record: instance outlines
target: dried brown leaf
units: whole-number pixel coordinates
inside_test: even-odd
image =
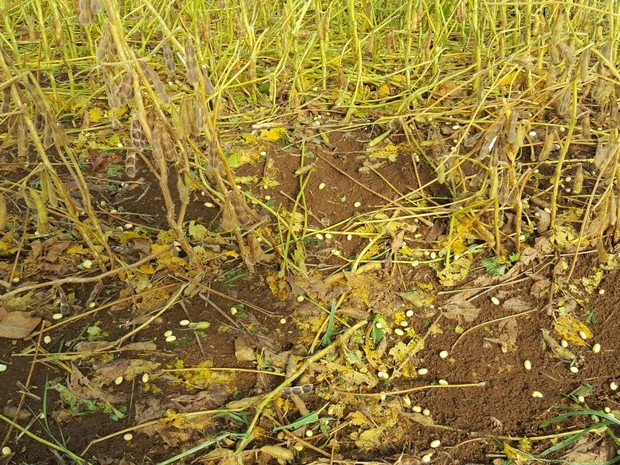
[[[445,317],[459,321],[470,322],[474,321],[477,317],[480,311],[480,309],[470,302],[466,300],[461,294],[456,294],[445,303],[442,309],[442,312]]]
[[[254,349],[252,345],[252,338],[245,334],[242,334],[236,338],[234,343],[235,351],[235,356],[239,362],[247,362],[255,360],[256,356]]]
[[[0,305],[0,337],[12,339],[22,339],[28,337],[41,321],[41,317],[33,316],[28,312],[16,311],[8,312],[4,307]]]

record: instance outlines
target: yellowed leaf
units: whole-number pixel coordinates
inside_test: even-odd
[[[276,128],[263,129],[260,133],[259,138],[264,141],[276,141],[281,139],[286,133],[286,128],[282,127],[274,127]]]
[[[562,338],[571,343],[581,346],[585,346],[586,344],[580,333],[583,333],[588,339],[592,338],[592,332],[588,326],[571,314],[563,314],[557,318],[554,324],[554,329]]]
[[[472,264],[471,254],[465,254],[449,263],[445,268],[438,273],[438,277],[442,285],[447,286],[454,286],[466,278]]]

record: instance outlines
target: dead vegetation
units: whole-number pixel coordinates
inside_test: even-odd
[[[619,146],[618,5],[613,0],[581,3],[464,1],[236,1],[180,2],[90,0],[47,2],[28,0],[1,5],[0,214],[0,324],[2,377],[14,373],[18,392],[3,394],[3,456],[7,463],[42,463],[50,453],[61,463],[341,463],[345,460],[393,464],[484,460],[518,464],[549,457],[578,462],[616,463],[610,444],[618,445],[614,331],[613,286],[602,285],[617,269]]]

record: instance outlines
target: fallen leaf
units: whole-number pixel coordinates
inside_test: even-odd
[[[552,352],[555,357],[561,360],[569,361],[573,361],[576,357],[576,355],[566,348],[562,347],[556,340],[551,337],[549,331],[545,329],[542,329],[542,336],[544,341],[546,345]]]
[[[255,351],[251,344],[253,340],[245,335],[246,334],[242,334],[236,338],[234,343],[235,349],[235,356],[239,362],[245,362],[254,361],[256,357]]]
[[[8,312],[4,307],[0,306],[0,337],[12,339],[22,339],[28,337],[41,321],[41,317],[33,316],[28,312],[16,311]]]
[[[261,447],[260,451],[270,456],[275,458],[280,463],[292,462],[294,458],[293,453],[289,450],[282,447],[276,446],[272,446],[269,445]]]
[[[475,320],[480,312],[480,308],[477,307],[469,301],[468,301],[460,294],[456,294],[445,303],[442,309],[442,312],[445,317],[459,321],[471,322]]]
[[[517,297],[513,297],[503,302],[502,309],[503,309],[512,313],[520,313],[531,309],[532,308],[528,303]]]
[[[516,348],[516,343],[518,332],[517,322],[515,318],[510,318],[510,319],[501,321],[498,326],[498,336],[494,338],[484,338],[486,341],[498,344],[500,347],[503,353],[513,352]]]

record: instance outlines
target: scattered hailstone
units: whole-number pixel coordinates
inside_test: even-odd
[[[402,399],[404,404],[408,407],[411,407],[411,400],[408,396],[404,396]]]
[[[399,328],[396,328],[394,331],[394,333],[398,336],[404,336],[404,334],[405,334],[403,330]]]
[[[263,157],[267,155],[267,152],[265,151],[261,151],[260,154],[260,156],[264,156]]]
[[[352,235],[350,234],[349,233],[346,237],[346,238],[348,241],[352,240]]]
[[[149,380],[149,375],[146,373],[143,374],[141,379],[143,383],[147,383]]]
[[[412,408],[412,412],[413,411],[417,413],[421,413],[422,412],[422,408],[420,406],[416,405],[415,404]]]
[[[527,134],[531,137],[536,137],[537,135],[538,134],[534,131],[531,131]]]
[[[401,327],[408,327],[409,323],[406,321],[401,321],[400,324]]]
[[[314,433],[313,432],[312,430],[307,430],[305,433],[306,436],[308,437],[312,437]]]
[[[582,395],[578,395],[577,397],[577,401],[580,403],[584,403],[585,401],[585,397]]]
[[[379,329],[383,328],[383,327],[382,323],[378,322],[375,325],[376,328]]]
[[[82,267],[86,269],[90,269],[92,267],[93,263],[91,260],[87,259],[82,262]]]
[[[430,454],[424,454],[426,455],[422,456],[421,461],[423,463],[428,463],[430,462],[432,458],[432,454],[428,453]]]
[[[436,260],[437,255],[435,251],[434,251],[430,253],[430,258],[434,260],[435,258]]]
[[[337,249],[332,249],[331,253],[336,256],[340,256],[341,254],[341,252]]]
[[[179,321],[179,325],[184,327],[189,325],[190,324],[190,320],[186,319]]]
[[[237,314],[238,312],[238,311],[237,307],[233,306],[230,307],[230,312],[233,316]]]
[[[354,203],[354,206],[355,208],[359,208],[361,206],[361,202],[358,201]]]
[[[597,353],[599,353],[601,350],[601,345],[599,343],[595,343],[592,348],[592,352]]]
[[[315,236],[317,240],[323,240],[324,238],[324,236],[322,234],[318,233],[319,234],[315,234],[317,235]]]
[[[530,360],[525,360],[524,363],[524,368],[529,371],[530,370],[532,369],[532,364]]]
[[[300,303],[304,301],[305,299],[306,298],[302,295],[298,295],[296,299],[298,303],[299,301]]]
[[[568,343],[565,339],[562,339],[560,342],[560,343],[563,348],[567,348],[569,344]]]
[[[15,277],[11,280],[13,281],[11,282],[15,284],[20,282],[20,278],[19,277]]]
[[[56,313],[52,315],[52,319],[55,320],[59,320],[63,318],[63,314],[61,313]]]
[[[332,234],[328,233],[325,234],[325,239],[328,240],[332,239],[333,235],[332,237]]]
[[[408,317],[412,317],[414,315],[414,311],[412,310],[408,310],[405,315]]]
[[[12,454],[12,451],[10,447],[6,446],[3,446],[1,450],[3,456],[7,456]]]
[[[601,295],[605,294],[605,289],[599,289],[598,292],[599,295]]]
[[[616,391],[618,388],[618,384],[615,382],[611,382],[609,385],[609,386],[612,391]]]
[[[167,337],[172,335],[173,333],[173,331],[172,330],[168,330],[164,332],[164,336]]]
[[[318,187],[320,189],[318,190],[323,190],[326,186],[327,185],[323,182],[321,183],[320,183]]]
[[[8,368],[8,366],[6,364],[0,363],[0,372],[5,372]]]
[[[96,306],[96,302],[90,302],[88,307],[91,309],[95,308]]]
[[[124,226],[125,229],[131,229],[133,228],[133,224],[129,223],[126,223]]]
[[[438,448],[440,446],[441,442],[439,439],[435,439],[437,440],[433,440],[430,444],[430,447],[433,448]]]
[[[444,359],[448,358],[449,354],[450,353],[446,350],[444,350],[440,352],[439,355],[440,358]]]
[[[417,370],[417,374],[422,376],[428,374],[429,370],[426,368],[421,368]]]
[[[173,335],[172,335],[165,337],[165,341],[169,343],[177,340],[177,337]]]
[[[287,323],[287,320],[285,318],[281,318],[279,322],[283,325]]]
[[[131,441],[133,439],[133,435],[130,433],[126,433],[123,437],[124,440],[127,441]]]
[[[45,344],[49,344],[53,341],[52,340],[51,336],[47,335],[46,335],[43,340]]]
[[[500,305],[500,300],[496,297],[492,297],[491,300],[491,302],[495,305]]]
[[[431,413],[429,409],[425,409],[421,411],[424,416],[430,416],[430,412]]]
[[[570,369],[571,373],[576,374],[579,372],[579,368],[575,366],[571,366]]]
[[[447,380],[443,379],[439,379],[438,382],[439,385],[447,385],[449,384]]]
[[[538,398],[542,398],[543,396],[542,392],[538,391],[533,391],[532,393],[532,397]]]
[[[379,371],[377,374],[378,377],[382,379],[387,379],[389,378],[389,374],[387,372],[383,371]]]
[[[123,380],[124,380],[123,376],[118,376],[114,381],[115,384],[118,385],[122,384]]]
[[[213,208],[215,205],[213,203],[209,202],[205,202],[203,205],[207,208]]]
[[[580,335],[581,339],[585,340],[589,337],[588,336],[584,331],[579,331],[579,337]]]
[[[607,407],[604,408],[604,412],[609,414],[610,412],[611,414],[611,408],[607,406]]]

